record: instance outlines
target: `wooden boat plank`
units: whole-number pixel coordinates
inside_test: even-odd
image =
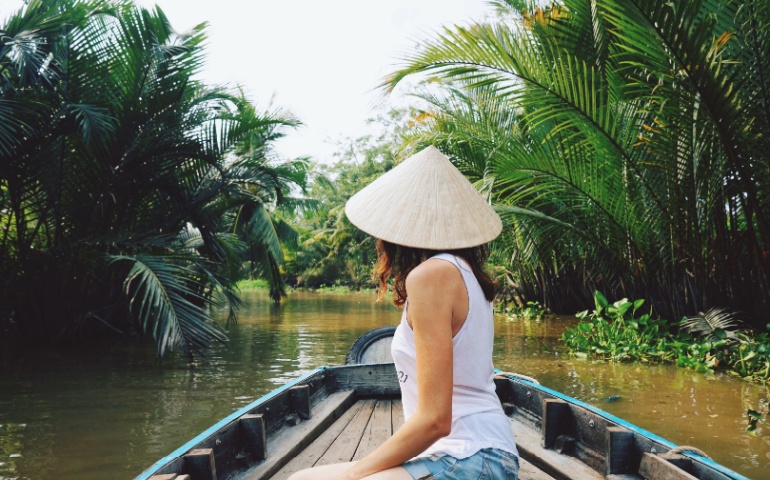
[[[352,460],[357,461],[373,451],[392,435],[392,403],[390,399],[381,400],[377,401],[372,415],[366,427]]]
[[[186,472],[197,479],[206,480],[216,480],[217,476],[215,465],[214,449],[206,448],[204,449],[194,449],[184,456],[184,463]]]
[[[294,406],[290,400],[293,395],[291,387],[281,391],[276,395],[268,399],[248,413],[253,414],[259,414],[263,415],[268,436],[283,429],[286,416],[295,413]],[[351,389],[326,389],[324,379],[326,375],[325,371],[320,371],[305,380],[302,384],[308,386],[311,402],[317,403],[320,399],[324,399],[328,392],[337,392]]]
[[[542,448],[540,434],[528,427],[517,419],[511,419],[512,426],[520,455],[526,459],[539,469],[557,479],[568,479],[595,480],[604,479],[604,476],[576,458],[560,454],[555,451]]]
[[[322,402],[318,406],[309,420],[301,422],[297,426],[284,428],[268,439],[267,458],[246,472],[242,475],[243,480],[262,480],[270,478],[292,458],[300,452],[348,410],[355,400],[355,392],[347,390],[332,393]]]
[[[354,417],[364,408],[364,402],[359,401],[352,406],[335,422],[330,427],[270,479],[273,480],[283,480],[293,473],[300,470],[314,466],[327,451],[337,438],[345,433]]]
[[[136,480],[147,480],[153,476],[168,474],[181,474],[184,469],[184,455],[194,449],[214,448],[216,471],[242,470],[247,459],[243,457],[240,447],[240,418],[246,415],[261,414],[268,434],[281,428],[285,422],[286,415],[290,413],[287,400],[288,389],[297,384],[309,384],[311,396],[316,400],[326,396],[326,389],[324,379],[328,369],[320,368],[271,392],[241,409],[235,411],[178,448],[169,455],[161,459],[137,476]]]
[[[215,471],[227,471],[234,467],[236,462],[235,458],[239,441],[238,421],[233,421],[219,430],[214,434],[197,445],[195,450],[208,449],[212,450],[211,466],[210,468]],[[171,462],[157,472],[159,474],[170,474],[174,473],[179,474],[184,473],[189,469],[195,470],[202,467],[197,466],[196,461],[186,456],[182,456]],[[186,454],[191,454],[192,450]]]
[[[509,402],[515,405],[516,417],[537,432],[541,429],[542,407],[542,399],[549,398],[564,398],[576,407],[588,413],[589,427],[591,418],[601,418],[608,422],[601,427],[610,427],[614,425],[622,426],[632,431],[634,436],[635,459],[634,464],[638,462],[643,453],[655,451],[659,453],[667,452],[676,446],[669,441],[653,433],[640,428],[612,415],[563,394],[538,385],[534,386],[528,382],[514,379],[509,381],[504,378],[498,377],[495,381],[498,388],[498,395],[502,402]],[[706,458],[687,453],[686,455],[694,460],[692,464],[692,473],[701,480],[749,480],[748,478]],[[599,444],[600,438],[596,437],[591,440]],[[623,478],[621,473],[617,478]],[[596,431],[601,432],[603,428]],[[604,448],[598,451],[603,452]]]
[[[657,480],[698,480],[698,478],[675,466],[663,458],[654,454],[649,453],[645,453],[642,458],[639,473],[645,478],[653,478]]]
[[[523,458],[519,459],[520,464],[520,468],[518,478],[518,480],[555,480],[554,477],[547,474],[538,468],[530,462]]]
[[[606,432],[605,463],[605,471],[606,475],[620,475],[632,473],[638,471],[639,460],[633,433],[623,427],[608,427]]]
[[[375,417],[378,407],[383,410],[383,405],[389,400],[380,400],[376,402],[370,399],[358,401],[330,427],[312,443],[274,475],[270,480],[286,480],[292,473],[312,466],[354,460],[355,443],[363,443],[363,438],[369,430],[376,427],[372,424],[381,421]],[[556,480],[551,476],[547,474],[525,459],[520,458],[519,480]],[[403,413],[401,400],[391,400],[390,404],[393,429],[393,433],[403,421]],[[338,439],[337,448],[343,447],[347,454],[343,453],[331,458],[327,453]],[[388,438],[390,434],[381,438],[381,442]],[[352,423],[357,416],[357,426]],[[381,426],[383,433],[388,426]],[[326,460],[321,460],[326,454]],[[380,444],[376,442],[375,447]]]
[[[717,463],[699,456],[700,461],[696,461],[692,463],[692,473],[701,480],[732,480],[738,477],[723,473],[720,469],[726,468]],[[708,466],[705,464],[706,462],[711,464]]]
[[[267,439],[264,418],[261,414],[248,414],[243,416],[238,420],[238,424],[241,434],[241,443],[244,451],[252,455],[256,461],[261,461],[266,458],[267,448]]]
[[[345,430],[343,435],[340,435],[318,461],[316,465],[324,465],[351,461],[357,449],[366,427],[373,413],[376,403],[376,398],[358,401],[363,406]]]
[[[327,378],[329,391],[354,389],[361,397],[380,396],[400,397],[400,388],[393,362],[383,364],[349,365],[330,368],[331,373]]]
[[[608,429],[617,426],[616,424],[579,406],[571,405],[570,407],[572,414],[575,427],[577,444],[576,456],[593,469],[606,472],[606,462],[605,455]]]

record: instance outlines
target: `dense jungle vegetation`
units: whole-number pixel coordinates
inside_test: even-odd
[[[416,143],[433,143],[454,157],[457,164],[493,202],[507,224],[498,246],[508,253],[506,264],[524,297],[542,302],[556,311],[576,312],[593,303],[593,290],[600,290],[612,297],[646,298],[662,318],[676,319],[718,306],[738,310],[755,327],[764,329],[770,307],[770,125],[770,3],[756,0],[670,2],[662,0],[566,0],[539,7],[537,1],[497,1],[498,17],[486,23],[450,27],[428,39],[384,83],[390,89],[407,77],[427,74],[429,87],[420,95],[431,104],[425,111],[432,117],[415,136]]]
[[[0,28],[0,307],[0,326],[39,346],[110,334],[148,336],[156,342],[159,356],[179,348],[190,355],[225,337],[222,329],[210,322],[209,306],[229,306],[233,316],[239,303],[234,281],[255,272],[269,278],[276,297],[280,294],[281,241],[290,243],[297,235],[277,214],[308,202],[292,195],[306,187],[307,161],[281,160],[271,155],[270,144],[299,122],[280,110],[260,111],[237,92],[203,84],[195,79],[203,61],[203,24],[186,33],[176,33],[161,10],[140,9],[128,1],[30,0]]]
[[[106,332],[153,337],[160,356],[173,348],[195,353],[224,335],[209,319],[209,305],[222,304],[238,309],[237,280],[265,277],[276,300],[286,287],[367,286],[374,255],[373,241],[346,221],[343,205],[353,193],[414,151],[432,143],[444,151],[500,213],[506,227],[492,249],[491,266],[512,301],[538,302],[553,311],[571,314],[593,304],[596,289],[614,298],[642,298],[670,326],[687,314],[709,325],[715,308],[734,310],[748,328],[765,331],[770,300],[770,4],[763,0],[633,0],[493,1],[495,14],[481,23],[448,27],[425,39],[381,85],[387,92],[407,79],[419,80],[413,109],[381,115],[382,136],[341,141],[335,163],[275,157],[270,144],[299,122],[281,110],[260,111],[240,95],[195,81],[202,62],[203,27],[178,35],[160,10],[146,11],[126,2],[31,0],[0,29],[0,226],[0,325],[36,342],[52,343]]]

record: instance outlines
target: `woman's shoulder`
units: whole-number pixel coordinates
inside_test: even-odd
[[[424,286],[428,286],[434,284],[441,284],[445,285],[447,281],[454,280],[462,280],[458,267],[445,260],[437,258],[431,258],[421,263],[409,272],[406,279],[407,285]]]

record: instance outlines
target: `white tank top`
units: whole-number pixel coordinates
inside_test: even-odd
[[[496,448],[518,455],[510,422],[504,413],[495,391],[492,355],[494,338],[493,305],[486,298],[470,267],[452,254],[442,253],[431,257],[448,261],[457,267],[462,275],[468,294],[468,315],[464,323],[453,339],[453,370],[452,423],[450,435],[439,440],[418,456],[439,455],[450,455],[458,459],[467,458],[483,448]],[[404,415],[407,420],[415,411],[417,406],[417,381],[415,341],[413,331],[407,321],[408,299],[400,323],[395,331],[391,349],[401,388]]]

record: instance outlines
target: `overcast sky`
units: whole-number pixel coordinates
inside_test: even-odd
[[[266,107],[273,96],[275,104],[286,107],[306,125],[279,144],[279,152],[288,156],[310,155],[321,161],[328,160],[333,149],[333,140],[343,136],[355,137],[366,133],[365,120],[371,116],[376,103],[382,99],[382,92],[375,90],[380,80],[398,64],[399,57],[413,49],[416,40],[424,38],[444,25],[481,20],[491,9],[484,0],[324,0],[137,0],[140,5],[151,7],[156,4],[162,8],[176,30],[183,31],[203,22],[208,22],[208,43],[203,78],[210,82],[242,85],[251,99]],[[4,19],[23,4],[21,0],[0,0],[0,18]]]

